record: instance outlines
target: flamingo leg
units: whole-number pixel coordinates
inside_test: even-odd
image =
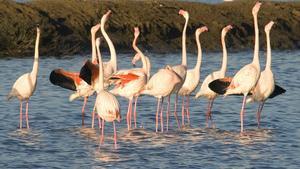
[[[162,97],[161,102],[161,109],[160,114],[161,128],[161,129],[162,134],[164,129],[163,120],[163,105],[164,97]]]
[[[22,113],[22,102],[20,99],[20,117],[19,124],[19,128],[22,129],[22,118],[23,120]]]
[[[210,124],[213,123],[212,120],[212,114],[211,110],[213,105],[214,99],[210,99],[209,102],[206,115],[206,127],[210,127]]]
[[[244,95],[243,100],[242,106],[240,114],[240,121],[241,125],[240,128],[241,126],[240,132],[243,133],[243,126],[244,112],[245,106],[247,95]]]
[[[104,142],[104,119],[102,119],[102,124],[100,125],[102,125],[101,129],[101,133],[100,144],[102,145]]]
[[[167,126],[166,131],[168,131],[169,125],[169,117],[170,103],[170,94],[168,97],[167,109],[166,114],[167,118],[166,116],[167,120]]]
[[[136,110],[137,104],[138,96],[135,97],[134,111],[134,128],[137,128],[137,121],[136,116],[137,118]]]
[[[115,124],[115,121],[113,121],[114,137],[114,148],[117,149],[117,136]]]
[[[95,103],[93,108],[92,115],[92,124],[91,128],[94,128],[94,121],[96,108],[96,103]]]
[[[26,119],[26,124],[28,130],[29,128],[29,124],[28,111],[29,101],[27,98],[26,103],[26,111],[25,115]]]
[[[178,94],[177,92],[176,95],[174,110],[174,114],[177,124],[179,130],[180,128],[180,123],[176,112],[177,110]]]
[[[101,120],[99,114],[98,116],[98,126],[100,130],[101,128]]]
[[[85,108],[88,98],[89,97],[84,97],[84,101],[81,112],[82,112],[82,126],[84,126],[84,112]]]
[[[257,117],[257,123],[259,129],[260,127],[260,122],[261,116],[261,112],[263,108],[265,102],[263,100],[259,105],[258,110],[256,115]]]
[[[181,109],[182,113],[181,111],[182,115],[182,126],[184,126],[184,112],[185,114],[184,107],[184,102],[185,96],[182,96],[182,111]]]
[[[188,119],[188,124],[190,124],[190,116],[189,105],[190,99],[189,101],[190,97],[189,94],[187,97],[186,95],[187,100],[186,109],[187,121]]]
[[[158,115],[160,108],[160,98],[158,98],[157,105],[156,118],[156,126],[155,124],[156,128],[156,134],[158,131]]]
[[[127,119],[127,123],[128,131],[130,130],[131,126],[131,118],[132,104],[132,99],[130,99],[128,105],[128,109],[126,119]]]

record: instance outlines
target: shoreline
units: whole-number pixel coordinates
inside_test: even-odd
[[[141,36],[138,42],[138,46],[144,51],[146,50],[152,53],[173,53],[181,51],[181,34],[184,22],[184,19],[178,15],[179,9],[187,10],[190,14],[190,18],[187,31],[187,49],[191,54],[196,51],[194,32],[197,28],[204,25],[208,26],[209,32],[200,37],[201,44],[204,52],[221,52],[220,34],[222,27],[228,24],[233,24],[234,28],[226,37],[227,47],[229,52],[236,52],[252,50],[253,46],[254,36],[251,9],[255,1],[238,1],[212,4],[193,2],[165,1],[79,1],[71,0],[67,2],[56,0],[44,2],[40,0],[24,3],[19,3],[12,1],[4,0],[0,5],[0,27],[2,31],[0,33],[0,57],[15,56],[31,56],[33,53],[35,31],[34,33],[35,24],[39,23],[42,32],[41,37],[40,51],[41,55],[54,56],[76,55],[81,54],[87,55],[91,52],[90,41],[90,27],[100,21],[101,17],[108,9],[112,10],[112,15],[107,23],[106,29],[114,44],[118,53],[128,53],[133,52],[131,45],[133,37],[133,27],[138,26],[141,31]],[[272,50],[295,50],[300,49],[300,2],[263,2],[262,9],[258,15],[258,19],[260,32],[260,51],[265,49],[265,42],[264,25],[272,19],[277,23],[271,33],[271,42]],[[102,40],[101,50],[107,52],[107,44]],[[96,35],[101,36],[100,32]]]

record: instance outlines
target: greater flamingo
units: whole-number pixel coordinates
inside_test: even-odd
[[[217,93],[216,93],[210,89],[209,88],[208,84],[214,80],[222,78],[226,77],[225,76],[226,71],[227,67],[227,52],[225,38],[228,31],[232,29],[232,27],[230,24],[222,29],[221,36],[221,41],[223,53],[222,65],[220,70],[216,71],[213,72],[206,77],[203,82],[199,90],[196,95],[196,98],[202,97],[206,97],[209,101],[206,116],[206,125],[208,128],[208,119],[211,119],[211,109],[214,101],[217,96]]]
[[[204,27],[199,28],[195,31],[195,35],[198,52],[197,58],[197,62],[194,68],[193,69],[189,69],[187,72],[186,78],[183,85],[179,91],[179,95],[183,96],[182,97],[182,125],[184,125],[184,116],[185,108],[184,99],[186,96],[187,100],[186,109],[187,113],[188,123],[190,123],[189,120],[189,113],[190,115],[189,108],[189,98],[191,93],[195,90],[199,83],[200,77],[200,70],[202,58],[202,51],[200,42],[199,38],[201,33],[208,31],[208,29],[206,26],[202,26]]]
[[[82,112],[82,126],[84,126],[84,112],[87,101],[89,96],[90,96],[94,93],[94,89],[82,79],[79,77],[79,73],[77,72],[72,72],[66,71],[62,69],[56,69],[51,72],[50,77],[50,79],[49,77],[51,83],[58,86],[75,91],[75,93],[71,94],[69,98],[70,102],[77,98],[82,97],[84,98],[84,101],[81,112]],[[97,64],[97,58],[95,41],[95,37],[97,32],[100,28],[100,24],[97,24],[91,28],[91,35],[92,55],[92,64]]]
[[[116,73],[110,77],[110,79],[115,85],[114,89],[110,90],[110,92],[116,95],[119,95],[128,99],[129,101],[128,105],[127,118],[126,117],[127,121],[128,130],[130,130],[131,126],[132,103],[132,101],[133,97],[137,95],[140,90],[144,87],[147,82],[147,74],[148,70],[145,57],[144,55],[136,45],[136,42],[138,37],[140,33],[138,28],[136,26],[134,29],[134,39],[132,45],[134,49],[141,57],[142,62],[143,64],[143,68],[137,68],[124,70],[120,70]],[[135,125],[136,128],[136,110],[134,113]],[[135,105],[135,110],[136,108],[136,103]]]
[[[187,71],[187,63],[186,44],[186,31],[189,18],[189,14],[188,12],[183,10],[179,10],[179,14],[183,16],[185,18],[185,22],[182,34],[182,63],[179,65],[172,66],[172,70],[174,70],[180,78],[181,79],[180,83],[176,84],[176,85],[173,90],[172,93],[176,94],[174,109],[174,115],[176,119],[178,127],[179,128],[180,128],[180,124],[178,119],[177,112],[178,93],[184,82],[186,77]],[[170,95],[168,99],[167,114],[167,131],[168,129],[168,121],[169,115],[170,99]]]
[[[104,140],[104,125],[105,121],[114,123],[113,124],[114,132],[114,144],[115,150],[117,147],[117,136],[115,124],[115,120],[119,121],[119,123],[121,119],[119,102],[118,101],[114,95],[104,90],[104,75],[102,60],[99,50],[100,39],[98,38],[97,37],[96,44],[98,54],[99,68],[99,87],[97,93],[96,102],[95,102],[97,114],[98,114],[98,118],[100,121],[100,117],[102,119],[101,128],[101,133],[100,144],[103,144]]]
[[[23,100],[27,101],[26,102],[26,114],[25,112],[26,120],[26,125],[28,130],[29,128],[29,123],[28,110],[29,100],[30,98],[33,94],[36,88],[39,63],[39,49],[40,31],[39,26],[37,26],[36,31],[37,31],[35,45],[35,49],[33,65],[32,71],[29,73],[24,74],[17,79],[14,84],[10,92],[7,97],[8,101],[9,100],[14,97],[18,98],[20,102],[20,117],[19,128],[22,129],[22,118],[23,120],[22,113],[22,108]]]
[[[218,79],[214,81],[209,84],[210,89],[220,94],[224,94],[224,96],[235,94],[243,94],[243,99],[242,106],[240,114],[240,124],[241,122],[240,129],[241,134],[244,131],[243,126],[244,110],[247,96],[255,86],[260,76],[259,50],[259,32],[258,28],[257,15],[260,8],[261,4],[260,2],[256,2],[256,3],[252,9],[252,13],[254,21],[255,35],[255,39],[254,52],[253,59],[252,63],[246,65],[242,68],[235,74],[233,78]],[[229,83],[228,87],[226,84],[228,84]],[[225,84],[224,86],[224,82],[225,80]]]
[[[266,62],[265,69],[261,72],[260,77],[255,87],[252,91],[252,95],[248,98],[246,102],[250,102],[255,101],[259,102],[259,104],[258,109],[256,115],[257,119],[258,129],[260,126],[260,122],[261,112],[263,108],[265,102],[268,98],[273,97],[276,95],[280,94],[285,92],[285,90],[278,86],[276,92],[275,92],[275,83],[274,76],[271,69],[271,54],[270,35],[270,31],[274,23],[273,21],[270,21],[265,27],[266,38],[267,42],[267,57]],[[272,96],[273,91],[274,92],[274,93]]]
[[[163,113],[162,115],[163,110],[163,106],[159,106],[161,105],[159,104],[163,105],[163,99],[171,94],[175,87],[175,86],[179,84],[182,79],[177,74],[170,66],[166,66],[166,68],[161,69],[156,73],[152,76],[148,82],[140,92],[140,94],[144,94],[151,95],[157,98],[157,102],[156,121],[156,132],[158,132],[158,114],[160,110],[161,131],[162,133],[164,128],[163,123]]]

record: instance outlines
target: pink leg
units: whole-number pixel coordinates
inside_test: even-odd
[[[98,126],[100,130],[101,128],[101,120],[99,114],[98,116]]]
[[[185,114],[184,108],[185,110],[184,106],[184,102],[185,96],[182,96],[182,111],[181,109],[182,113],[181,111],[182,117],[182,126],[184,126],[184,112]]]
[[[92,124],[91,128],[94,128],[94,121],[96,108],[96,102],[93,108],[92,115]]]
[[[137,128],[137,121],[136,116],[137,118],[136,109],[138,97],[137,95],[135,98],[134,111],[134,128]]]
[[[102,119],[102,123],[101,132],[100,144],[102,145],[104,142],[104,121],[105,123],[104,119]]]
[[[262,110],[264,105],[264,101],[262,101],[259,105],[258,110],[256,115],[257,117],[257,123],[259,129],[260,127],[261,112]]]
[[[214,99],[210,99],[209,102],[206,115],[206,127],[210,127],[210,125],[212,122],[212,115],[211,110],[213,105]]]
[[[19,128],[22,129],[22,118],[23,120],[22,113],[22,100],[20,100],[20,117],[19,124]]]
[[[128,132],[130,130],[131,126],[131,118],[132,104],[132,99],[130,99],[128,105],[127,117],[126,120],[127,118],[127,122]]]
[[[155,124],[156,128],[156,134],[158,131],[158,115],[160,108],[160,98],[158,98],[157,105],[156,118],[156,126]]]
[[[177,124],[179,130],[180,128],[180,123],[176,112],[177,110],[178,94],[177,92],[176,95],[174,110],[174,114]]]
[[[189,96],[190,98],[189,94],[187,97],[186,95],[187,100],[186,111],[187,115],[186,113],[187,116],[188,124],[190,124],[190,117],[189,104]]]
[[[84,126],[84,112],[85,108],[88,98],[89,97],[84,97],[84,101],[81,112],[82,112],[82,126]]]
[[[114,135],[114,148],[117,149],[117,136],[115,124],[115,121],[113,121]]]
[[[26,124],[28,130],[29,128],[29,123],[28,112],[29,100],[26,100],[26,115],[25,113],[26,119]]]
[[[166,130],[168,131],[169,123],[169,117],[170,103],[170,94],[168,97],[167,110],[166,114],[167,118],[166,116],[167,120],[167,126]]]
[[[242,106],[240,114],[241,127],[241,131],[239,132],[243,133],[243,126],[244,112],[245,106],[247,95],[244,95],[243,100]]]
[[[163,105],[164,97],[162,97],[161,102],[161,109],[160,113],[161,127],[161,132],[163,133],[164,128],[163,121]]]

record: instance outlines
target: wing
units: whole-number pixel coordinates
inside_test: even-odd
[[[99,73],[99,69],[98,65],[94,64],[89,60],[87,60],[82,68],[81,68],[79,77],[84,80],[84,81],[90,85],[91,85],[92,81],[92,80],[94,77],[98,77]]]
[[[233,78],[231,77],[227,77],[219,79],[213,81],[210,83],[209,84],[209,88],[213,91],[217,93],[223,95],[221,94],[225,94],[226,91],[231,83],[231,82]]]
[[[80,82],[81,80],[79,76],[79,73],[71,72],[64,71],[63,69],[56,69],[51,72],[49,79],[52,84],[71,90],[76,91],[76,86],[81,83]]]
[[[273,92],[269,97],[269,98],[273,98],[277,96],[286,92],[286,90],[281,87],[277,85],[276,84]]]

